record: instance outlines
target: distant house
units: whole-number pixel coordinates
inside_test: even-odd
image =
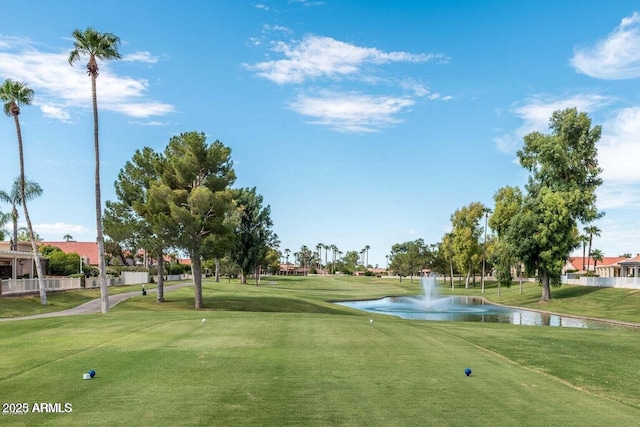
[[[0,278],[5,279],[13,279],[26,277],[31,278],[35,277],[35,271],[36,271],[33,253],[30,242],[19,242],[17,246],[17,250],[10,250],[10,242],[6,241],[0,241]],[[42,268],[46,270],[46,263],[47,259],[44,257],[40,257]]]
[[[585,257],[585,265],[586,269],[584,269],[582,264],[583,260],[581,256],[572,257],[568,260],[563,269],[563,275],[569,271],[573,271],[579,274],[583,274],[587,272],[594,273],[601,277],[639,277],[640,267],[640,254],[638,254],[635,258],[617,257],[603,257],[602,261],[596,262],[592,257]]]
[[[88,242],[66,241],[55,242],[55,241],[44,241],[38,242],[39,246],[45,246],[45,245],[57,247],[65,253],[77,253],[83,260],[83,264],[97,267],[99,264],[98,247],[97,242]]]

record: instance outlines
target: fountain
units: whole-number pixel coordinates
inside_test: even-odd
[[[338,304],[368,312],[389,315],[411,320],[450,321],[458,321],[504,323],[535,326],[559,326],[585,328],[611,328],[616,326],[607,323],[549,314],[526,310],[488,304],[481,298],[462,296],[438,296],[435,276],[421,276],[423,295],[411,296],[389,297],[374,300],[338,302]]]

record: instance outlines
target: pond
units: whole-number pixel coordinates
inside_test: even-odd
[[[338,304],[368,312],[395,316],[405,319],[439,321],[453,321],[507,323],[517,325],[540,326],[551,326],[598,329],[616,329],[624,327],[623,325],[545,313],[535,311],[499,306],[486,303],[480,298],[452,296],[440,296],[434,295],[435,285],[435,278],[428,277],[421,279],[425,295],[412,297],[387,297],[375,300],[338,302]]]

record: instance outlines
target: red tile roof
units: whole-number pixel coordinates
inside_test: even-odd
[[[89,242],[63,241],[61,242],[39,242],[39,246],[47,245],[57,247],[66,253],[77,253],[82,257],[86,257],[86,264],[97,266],[99,263],[98,250],[98,246],[96,242]]]
[[[603,260],[596,263],[594,259],[590,257],[585,257],[584,261],[585,267],[589,266],[592,271],[594,265],[601,266],[609,266],[617,264],[618,262],[628,260],[628,258],[615,256],[613,257],[603,257]],[[574,256],[569,259],[570,263],[571,263],[575,270],[581,271],[584,269],[582,264],[583,260],[582,256]],[[640,256],[636,257],[636,258],[640,259]]]

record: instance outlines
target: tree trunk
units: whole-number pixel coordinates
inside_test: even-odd
[[[523,274],[521,271],[519,274],[519,293],[522,294],[523,275]]]
[[[23,148],[20,124],[19,123],[18,114],[13,115],[16,128],[19,152],[20,174],[20,191],[25,218],[29,232],[34,259],[36,266],[37,277],[40,297],[40,301],[42,305],[47,305],[47,301],[46,288],[44,282],[44,278],[34,234],[27,206],[25,190],[25,182],[24,165]],[[15,243],[17,246],[17,239]]]
[[[452,258],[450,258],[449,262],[451,282],[451,289],[453,290],[455,289],[454,282],[455,284],[454,275]]]
[[[215,260],[215,282],[218,283],[220,282],[220,261],[218,257],[216,257]]]
[[[469,289],[469,282],[471,273],[470,269],[469,269],[466,276],[465,281],[465,289]]]
[[[98,256],[100,275],[101,303],[101,312],[106,313],[110,311],[108,295],[108,288],[106,272],[106,264],[104,252],[104,241],[102,225],[102,215],[100,180],[100,165],[99,142],[99,128],[97,100],[96,81],[96,74],[91,74],[93,112],[94,124],[94,141],[95,163],[95,195],[96,225],[98,252]]]
[[[192,270],[193,279],[195,298],[195,309],[200,309],[203,307],[202,286],[201,264],[201,260],[199,254],[191,254]]]
[[[549,278],[548,274],[544,271],[541,275],[542,291],[542,295],[540,301],[544,302],[548,302],[551,298],[551,294]]]
[[[592,242],[592,235],[590,235],[589,244],[589,249],[587,255],[587,273],[589,273],[590,267],[591,254]]]
[[[157,258],[157,270],[158,274],[157,293],[157,302],[160,303],[164,302],[164,264],[163,251],[164,250],[160,249]]]
[[[17,223],[18,219],[18,212],[16,207],[14,203],[12,210],[13,232],[13,240],[11,246],[11,250],[17,251],[18,233],[18,227]]]

